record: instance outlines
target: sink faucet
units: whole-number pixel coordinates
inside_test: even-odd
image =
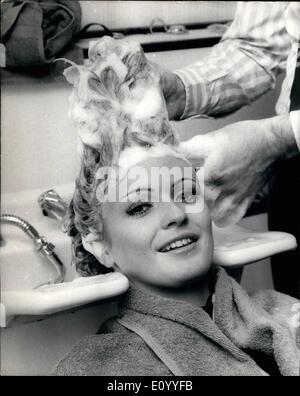
[[[66,202],[60,197],[54,189],[50,189],[41,194],[38,199],[38,202],[42,210],[44,215],[57,220],[62,221],[66,213],[68,206]]]
[[[33,241],[35,245],[36,250],[41,254],[49,261],[53,264],[56,269],[58,273],[58,277],[54,283],[60,283],[64,281],[65,270],[63,264],[54,250],[55,246],[51,243],[47,242],[45,238],[41,236],[33,226],[21,217],[9,214],[2,214],[0,217],[0,222],[6,224],[14,225],[24,231]]]

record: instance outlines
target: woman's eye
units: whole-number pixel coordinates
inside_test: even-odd
[[[151,203],[145,202],[139,202],[131,205],[126,211],[129,216],[139,217],[145,215],[153,205]]]

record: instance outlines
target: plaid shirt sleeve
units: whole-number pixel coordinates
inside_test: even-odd
[[[288,2],[238,2],[235,17],[230,27],[225,34],[219,44],[213,47],[211,54],[206,58],[175,72],[183,81],[186,92],[186,104],[182,119],[197,115],[219,115],[229,113],[245,105],[250,103],[275,86],[276,78],[279,72],[284,69],[291,46],[291,38],[286,29],[286,23],[284,15]]]

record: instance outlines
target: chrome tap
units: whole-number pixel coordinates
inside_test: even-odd
[[[6,224],[14,225],[24,231],[33,241],[35,245],[36,250],[41,254],[49,261],[53,264],[56,269],[58,273],[58,277],[54,283],[60,283],[64,281],[65,270],[63,264],[57,255],[54,250],[55,246],[51,243],[47,242],[45,238],[41,236],[33,226],[21,217],[9,214],[4,214],[0,216],[0,222]]]
[[[38,201],[39,204],[42,209],[44,215],[54,219],[57,220],[62,221],[66,213],[68,206],[66,202],[59,196],[55,190],[51,189],[46,191],[39,196]]]

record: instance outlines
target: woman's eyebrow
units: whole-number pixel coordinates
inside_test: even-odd
[[[175,189],[178,184],[186,182],[191,182],[196,183],[197,181],[197,175],[194,173],[192,176],[192,178],[188,177],[183,177],[177,180],[173,183],[170,186],[172,191],[174,192]],[[154,190],[150,187],[143,187],[139,188],[135,188],[129,191],[121,197],[121,199],[126,198],[133,194],[140,194],[141,192],[145,192],[152,193],[153,191]]]

